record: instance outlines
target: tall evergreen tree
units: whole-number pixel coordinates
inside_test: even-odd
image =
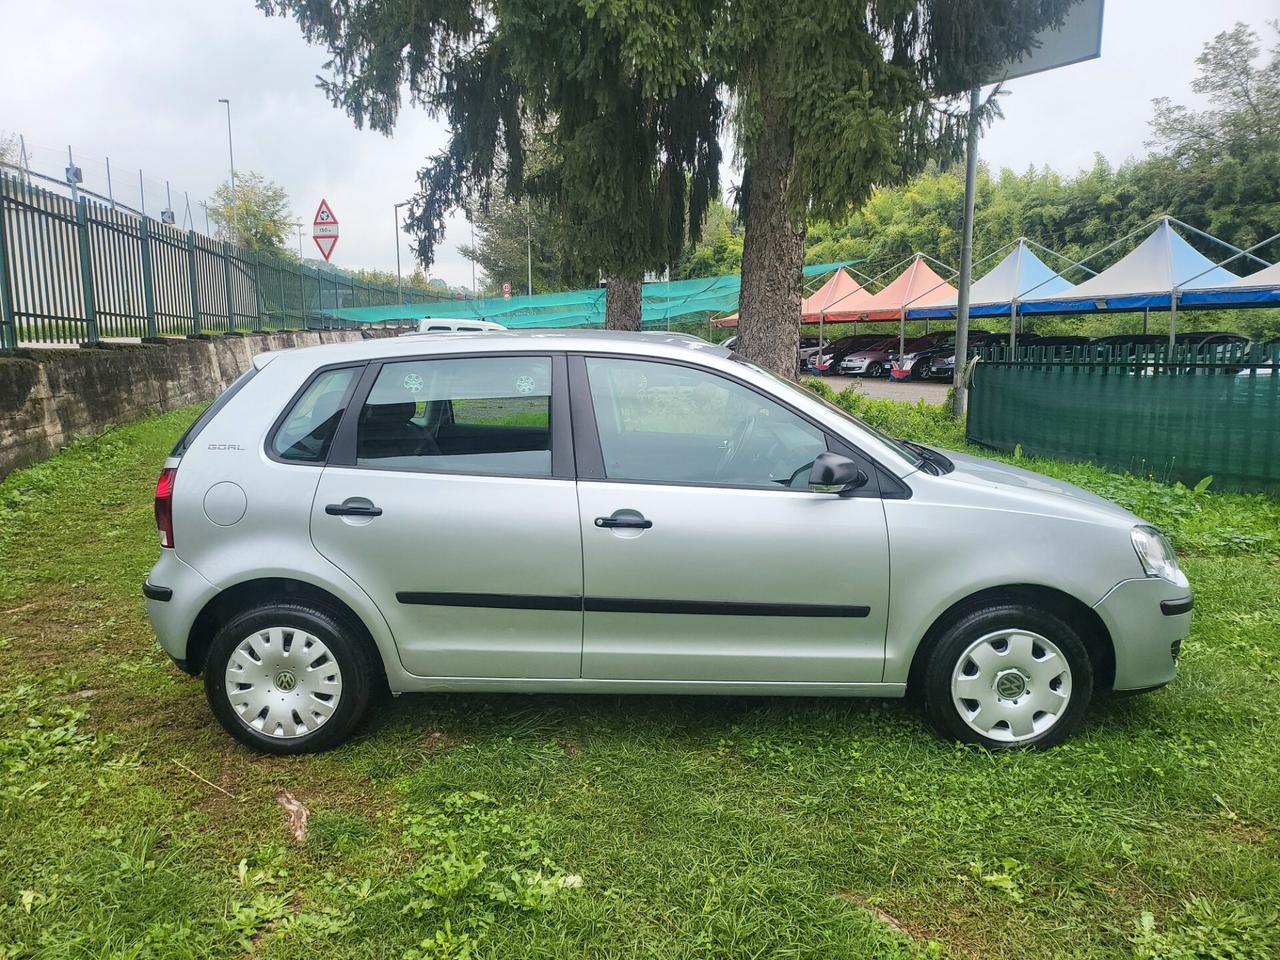
[[[806,217],[838,219],[865,202],[877,185],[900,182],[921,170],[932,157],[955,157],[967,127],[967,116],[957,108],[959,94],[996,75],[1000,66],[1033,48],[1038,31],[1058,23],[1075,0],[813,0],[800,5],[783,0],[743,0],[721,5],[715,32],[720,69],[734,96],[733,127],[744,167],[741,201],[745,230],[737,349],[752,360],[789,376],[795,369]]]
[[[602,273],[609,278],[610,326],[638,327],[641,277],[678,259],[688,233],[696,238],[709,200],[718,194],[720,103],[717,87],[705,72],[713,6],[703,0],[654,0],[646,5],[555,0],[509,0],[382,3],[375,0],[257,0],[267,13],[294,14],[308,39],[332,52],[323,89],[358,122],[388,133],[393,128],[405,88],[413,102],[446,119],[452,132],[447,147],[423,166],[407,223],[417,233],[417,255],[428,264],[443,236],[448,212],[461,206],[484,207],[499,192],[514,202],[531,197],[547,204],[566,225],[565,260],[571,272]],[[534,171],[525,161],[536,137],[546,160]]]

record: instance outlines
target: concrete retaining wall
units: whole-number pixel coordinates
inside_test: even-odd
[[[112,426],[183,406],[211,401],[249,366],[254,355],[262,352],[362,338],[360,331],[308,331],[239,336],[219,336],[204,340],[171,339],[157,344],[115,345],[108,349],[26,350],[0,355],[0,477],[49,456],[77,437],[94,434]]]

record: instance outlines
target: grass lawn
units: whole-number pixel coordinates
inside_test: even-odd
[[[655,958],[1114,957],[1261,960],[1280,954],[1280,502],[1188,490],[1072,464],[1028,463],[1123,502],[1173,535],[1198,598],[1180,678],[1163,692],[1100,704],[1078,738],[1050,752],[994,755],[937,741],[906,702],[728,698],[446,695],[405,697],[386,705],[357,741],[322,757],[262,758],[232,744],[210,718],[199,682],[179,674],[154,645],[139,588],[157,550],[150,498],[162,457],[196,412],[188,409],[118,429],[0,482],[0,958],[365,957],[415,958],[634,957]],[[841,400],[894,432],[954,446],[962,441],[939,411],[845,397]],[[300,841],[286,811],[309,815]]]

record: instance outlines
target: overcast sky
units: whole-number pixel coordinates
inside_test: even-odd
[[[265,17],[246,0],[0,0],[6,39],[0,58],[0,133],[24,134],[35,170],[61,173],[69,143],[91,189],[106,191],[105,158],[110,157],[114,193],[125,203],[139,204],[138,169],[143,168],[146,209],[154,215],[162,206],[167,179],[180,225],[188,194],[198,229],[205,217],[198,205],[227,175],[226,114],[218,98],[231,98],[236,169],[257,171],[286,187],[297,215],[307,223],[306,255],[316,255],[308,229],[321,196],[328,199],[340,222],[341,237],[332,262],[350,268],[396,269],[393,204],[411,194],[421,160],[444,144],[445,128],[418,111],[405,110],[393,138],[357,129],[314,88],[325,54],[307,46],[293,20]],[[1033,163],[1071,172],[1090,164],[1096,152],[1115,162],[1143,154],[1152,97],[1163,96],[1190,103],[1195,57],[1205,41],[1241,20],[1264,32],[1266,19],[1280,13],[1274,0],[1107,0],[1102,59],[1013,82],[1002,104],[1006,115],[984,138],[980,152],[987,163],[1022,170]],[[470,286],[472,266],[456,253],[456,243],[468,241],[466,220],[457,217],[431,275]],[[401,237],[405,272],[411,264],[407,241]],[[726,170],[726,187],[738,178]]]

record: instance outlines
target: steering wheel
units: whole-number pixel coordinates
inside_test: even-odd
[[[753,415],[748,417],[732,438],[728,440],[715,471],[715,476],[720,477],[746,446],[755,433],[756,423],[756,417]]]

